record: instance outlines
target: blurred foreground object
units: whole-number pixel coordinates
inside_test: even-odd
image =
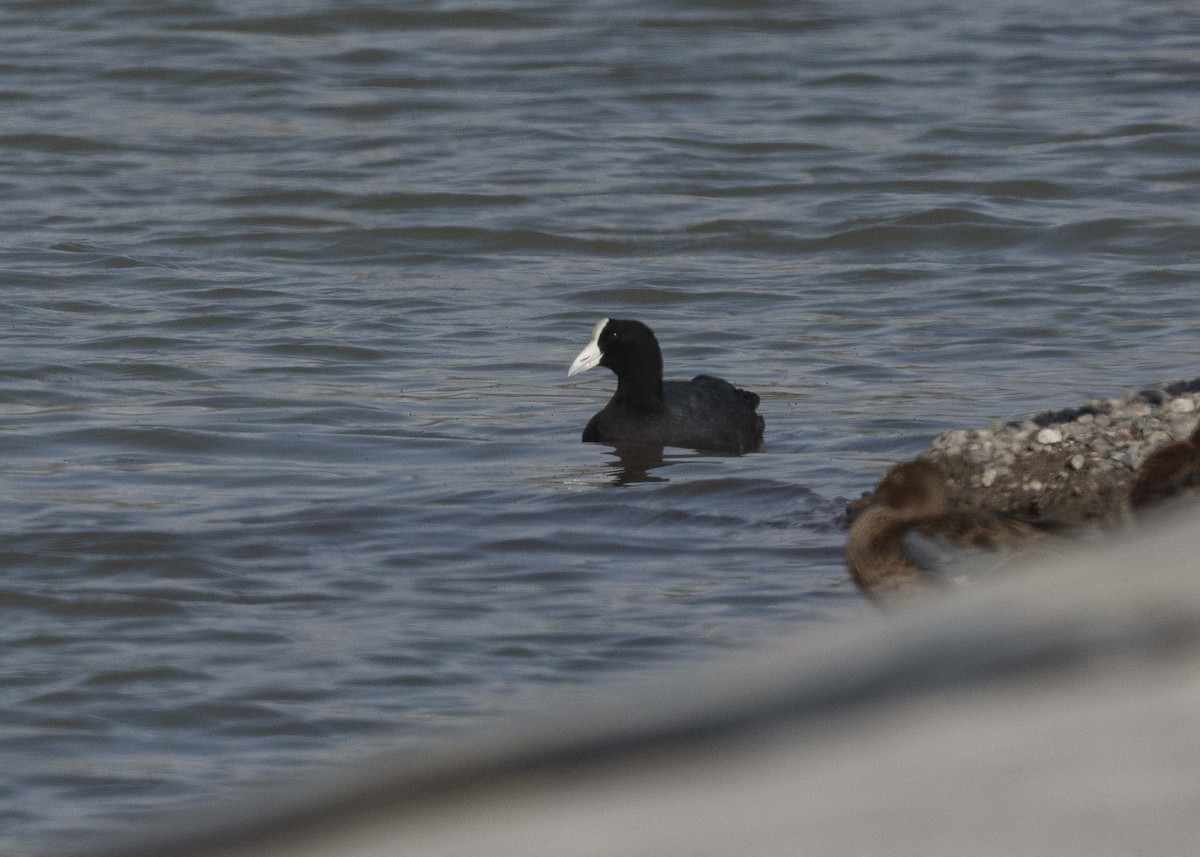
[[[721,855],[1123,855],[1194,854],[1200,841],[1200,570],[1200,533],[1186,514],[1157,522],[1111,542],[1087,544],[1068,557],[895,615],[854,618],[773,643],[770,653],[634,686],[622,694],[605,687],[594,693],[601,702],[488,743],[475,743],[418,765],[400,757],[303,797],[284,800],[254,816],[214,813],[200,824],[90,855],[353,857],[475,855],[523,857]]]
[[[902,602],[963,579],[978,579],[1020,562],[1021,553],[1056,529],[1052,523],[1021,519],[1014,516],[952,508],[946,476],[939,467],[927,461],[917,460],[893,466],[874,490],[871,503],[852,522],[845,551],[846,565],[854,582],[865,595],[880,605]]]

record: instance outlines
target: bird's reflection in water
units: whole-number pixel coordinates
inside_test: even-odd
[[[698,456],[694,454],[664,455],[664,447],[653,445],[635,445],[637,446],[614,447],[611,454],[617,459],[611,465],[609,474],[612,478],[612,484],[620,486],[646,482],[665,482],[669,481],[665,476],[655,475],[651,472]]]

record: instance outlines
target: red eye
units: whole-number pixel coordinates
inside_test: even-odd
[[[618,333],[615,331],[610,331],[609,336],[610,340],[617,340],[618,338]]]

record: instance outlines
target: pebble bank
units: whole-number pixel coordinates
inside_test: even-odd
[[[1080,407],[1045,412],[1032,417],[984,429],[947,431],[934,440],[930,447],[916,457],[939,464],[948,474],[956,507],[978,509],[1039,517],[1047,516],[1068,523],[1125,519],[1128,515],[1128,485],[1135,470],[1150,453],[1166,443],[1187,438],[1200,419],[1200,378],[1171,384],[1119,398],[1093,399]]]

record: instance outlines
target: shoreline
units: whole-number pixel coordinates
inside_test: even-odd
[[[955,508],[1050,518],[1067,524],[1127,520],[1129,516],[1128,489],[1132,474],[1151,452],[1169,442],[1187,438],[1200,420],[1200,378],[1146,389],[1125,397],[1093,399],[1078,407],[1047,411],[988,429],[954,429],[942,433],[916,458],[938,464],[947,474]]]

